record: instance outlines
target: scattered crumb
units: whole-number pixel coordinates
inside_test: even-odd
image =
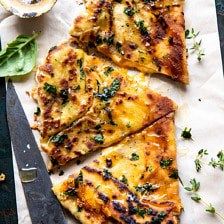
[[[49,175],[53,174],[53,172],[54,171],[50,170],[48,172]]]
[[[4,173],[1,173],[0,176],[0,182],[3,182],[4,181],[6,177]]]
[[[26,93],[30,98],[30,92],[28,91],[26,91]]]
[[[60,176],[64,175],[64,171],[62,170],[60,170],[59,175]]]
[[[76,4],[81,5],[83,5],[84,4],[82,0],[76,0]]]
[[[201,98],[200,98],[197,100],[201,102]]]
[[[78,165],[82,163],[83,162],[79,159],[77,159],[76,164]]]
[[[39,130],[38,125],[39,124],[35,123],[30,126],[32,130]]]

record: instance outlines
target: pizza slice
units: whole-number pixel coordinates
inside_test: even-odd
[[[83,48],[95,47],[97,50],[113,60],[119,66],[127,68],[135,68],[140,71],[146,73],[161,73],[175,80],[186,84],[189,82],[187,66],[185,39],[185,26],[183,8],[184,0],[178,0],[174,1],[168,0],[139,0],[135,1],[127,0],[128,1],[120,0],[100,0],[94,1],[90,0],[86,0],[86,4],[87,14],[77,17],[71,30],[70,33],[74,40]]]
[[[59,132],[84,115],[88,111],[92,104],[93,100],[93,90],[96,80],[91,69],[89,69],[86,57],[87,56],[82,50],[74,49],[69,43],[65,43],[58,46],[53,47],[49,52],[43,64],[38,69],[36,74],[37,86],[33,89],[32,94],[33,98],[37,101],[39,107],[39,111],[36,115],[38,129],[43,137],[50,136]]]
[[[51,60],[55,63],[52,75],[39,72],[37,76],[39,82],[37,88],[37,95],[36,97],[41,109],[41,114],[38,120],[41,132],[41,147],[50,157],[60,165],[63,165],[71,160],[86,154],[97,149],[107,147],[121,140],[132,133],[136,132],[175,110],[176,106],[173,101],[149,89],[147,85],[147,78],[142,74],[129,73],[126,69],[117,68],[112,64],[105,60],[95,56],[88,55],[81,50],[74,47],[69,42],[55,48],[50,54]],[[63,98],[61,94],[62,90],[67,90],[67,101],[63,103]],[[77,73],[73,80],[69,80],[71,69]],[[63,68],[65,61],[69,63],[68,67]],[[52,93],[52,88],[57,90]],[[49,125],[51,122],[56,125]],[[50,86],[48,90],[47,84]]]
[[[173,116],[173,112],[152,124],[139,132],[128,137],[117,144],[104,150],[100,156],[88,165],[82,168],[79,174],[70,176],[67,180],[60,184],[54,186],[53,190],[62,205],[66,208],[82,223],[88,224],[95,223],[122,223],[133,224],[138,223],[165,224],[178,223],[178,218],[182,208],[178,190],[178,174],[176,162],[176,152]]]

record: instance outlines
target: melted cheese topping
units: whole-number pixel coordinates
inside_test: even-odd
[[[188,83],[188,75],[186,57],[186,50],[184,32],[184,26],[183,5],[184,1],[179,0],[173,1],[163,0],[151,1],[137,0],[133,1],[99,0],[95,1],[87,0],[86,3],[87,14],[82,16],[77,17],[70,32],[76,42],[84,48],[94,45],[97,50],[109,57],[119,66],[129,68],[135,68],[144,73],[161,73],[173,79],[184,83]]]
[[[178,223],[178,217],[181,211],[181,204],[179,196],[178,187],[176,161],[176,151],[173,118],[173,113],[168,116],[163,118],[141,131],[140,133],[129,136],[115,146],[105,149],[100,157],[86,167],[82,168],[79,175],[72,176],[66,181],[53,187],[54,192],[63,206],[69,210],[73,215],[83,223],[129,223],[133,224],[138,223]]]
[[[67,44],[63,44],[49,53],[53,61],[58,55],[57,67],[53,69],[53,73],[38,73],[37,77],[39,81],[37,89],[37,99],[41,109],[40,124],[40,129],[42,132],[41,146],[47,154],[57,161],[60,165],[64,165],[68,161],[97,149],[107,147],[121,140],[127,136],[141,129],[154,122],[158,119],[174,111],[176,106],[171,100],[156,93],[149,89],[146,84],[147,80],[143,74],[136,75],[128,73],[127,70],[115,68],[111,63],[97,57],[87,55],[81,50],[76,49]],[[77,71],[77,78],[71,81],[67,81],[65,88],[69,88],[67,102],[63,103],[60,93],[64,80],[69,80],[70,69]],[[57,93],[52,94],[45,86],[46,82],[53,86],[57,89]],[[54,133],[49,122],[55,123],[57,120],[60,125],[53,126]],[[64,68],[64,61],[69,61],[68,68]],[[74,86],[80,86],[80,89],[73,90]],[[82,58],[82,65],[80,69],[80,58]],[[82,73],[86,74],[84,78],[80,77]],[[75,101],[72,100],[75,96]]]
[[[49,52],[44,64],[39,67],[36,76],[38,85],[33,91],[33,97],[37,100],[41,113],[38,119],[40,124],[38,127],[42,136],[50,136],[60,131],[85,114],[92,105],[93,97],[93,89],[94,83],[92,72],[90,69],[86,69],[84,75],[80,67],[85,66],[86,59],[85,58],[86,54],[81,50],[75,50],[67,44],[62,44],[62,45],[52,48]]]

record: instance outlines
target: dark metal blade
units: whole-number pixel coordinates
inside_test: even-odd
[[[5,78],[1,77],[3,78],[0,78],[0,174],[1,172],[6,175],[6,179],[1,183],[0,184],[0,189],[1,201],[5,202],[4,203],[0,203],[0,223],[2,224],[13,223],[18,223],[17,211],[16,200],[15,188],[14,177],[13,164],[12,155],[11,142],[9,132],[6,115],[6,93]],[[0,51],[1,49],[1,38],[0,40]]]
[[[6,175],[6,179],[2,182],[0,184],[0,195],[1,201],[5,202],[3,203],[0,202],[0,224],[16,223],[18,222],[17,213],[16,201],[15,188],[14,178],[13,165],[12,155],[11,142],[7,123],[6,114],[6,97],[5,80],[4,78],[0,78],[0,173],[4,173]]]
[[[224,0],[216,0],[215,3],[216,1],[216,6],[217,18],[219,34],[220,44],[222,59],[223,69],[224,71]]]
[[[16,159],[18,168],[20,171],[24,168],[30,168],[34,167],[37,168],[37,177],[34,181],[27,183],[22,182],[23,187],[31,219],[33,224],[62,224],[66,223],[62,210],[59,203],[51,190],[52,184],[48,173],[42,157],[25,114],[15,90],[12,82],[8,82],[6,99],[7,111],[7,117],[11,138]]]

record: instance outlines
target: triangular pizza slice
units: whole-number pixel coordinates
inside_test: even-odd
[[[82,223],[89,224],[114,223],[141,224],[145,223],[156,224],[173,224],[178,223],[178,218],[182,208],[179,196],[178,183],[178,174],[176,160],[176,155],[175,134],[173,118],[173,113],[164,117],[137,133],[126,138],[114,146],[105,149],[100,156],[88,165],[82,168],[79,174],[71,175],[67,180],[60,184],[54,186],[53,190],[62,205],[66,208]]]
[[[58,75],[44,77],[42,82],[40,82],[37,88],[40,94],[37,94],[38,102],[41,108],[41,113],[39,121],[41,132],[41,146],[45,152],[61,165],[63,165],[72,159],[79,157],[97,149],[107,147],[121,140],[132,133],[134,133],[147,126],[171,112],[175,111],[176,107],[173,101],[149,89],[147,85],[147,78],[142,74],[130,74],[127,70],[114,67],[114,65],[105,60],[95,56],[88,55],[81,50],[75,48],[68,44],[64,44],[53,50],[56,55],[66,51],[75,58],[72,62],[72,67],[77,73],[77,78],[72,82],[68,82],[68,95],[67,100],[64,104],[60,94],[61,90],[61,83],[65,78],[68,73],[59,70],[55,71]],[[54,133],[49,129],[48,134],[44,134],[44,128],[49,128],[44,124],[48,123],[49,119],[53,121],[58,119],[61,126],[55,126]],[[54,94],[49,93],[45,88],[46,83],[55,87],[58,91]],[[63,66],[65,58],[61,57],[56,63],[59,68]],[[84,78],[80,77],[80,73],[84,73]],[[80,66],[79,60],[82,60],[82,66]],[[44,100],[47,96],[49,100]],[[80,86],[79,90],[76,86]]]
[[[172,101],[148,89],[146,78],[141,74],[137,75],[128,73],[126,69],[119,69],[115,67],[109,62],[94,56],[87,55],[83,50],[77,49],[70,43],[65,43],[50,50],[44,65],[40,66],[37,72],[38,85],[33,92],[33,96],[37,101],[40,108],[40,114],[38,117],[38,128],[42,134],[41,147],[61,165],[74,158],[78,157],[96,149],[108,146],[122,139],[131,133],[135,132],[165,115],[175,110],[175,106]]]
[[[32,94],[33,98],[37,101],[39,108],[39,113],[36,114],[38,129],[43,137],[50,136],[59,132],[84,115],[88,111],[92,104],[93,100],[93,92],[96,80],[92,71],[89,67],[87,56],[82,50],[74,49],[69,43],[65,43],[58,46],[53,47],[49,52],[43,64],[38,67],[36,74],[37,86],[33,89]]]
[[[135,68],[140,71],[146,73],[161,73],[177,81],[187,84],[189,81],[187,67],[187,62],[185,40],[185,26],[183,8],[184,0],[171,1],[163,0],[139,0],[135,1],[127,0],[98,0],[94,1],[90,0],[86,0],[86,4],[87,14],[77,17],[70,32],[76,42],[85,49],[94,46],[97,50],[113,60],[118,66],[129,68]]]

